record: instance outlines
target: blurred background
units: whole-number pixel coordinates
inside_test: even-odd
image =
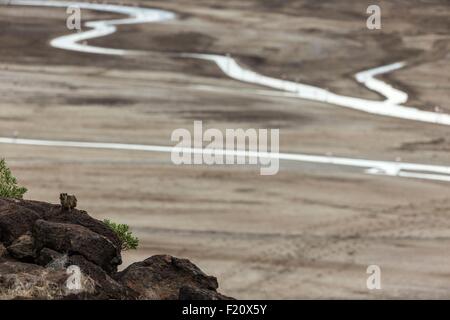
[[[107,56],[51,48],[51,39],[75,32],[66,29],[67,12],[62,8],[0,4],[0,137],[157,145],[172,146],[171,132],[178,128],[192,129],[194,120],[202,120],[205,128],[280,128],[280,151],[379,160],[410,162],[450,166],[450,127],[373,115],[324,103],[283,96],[267,88],[230,79],[212,62],[182,58],[177,53],[213,53],[232,56],[239,64],[264,75],[317,86],[339,94],[380,101],[384,98],[354,80],[356,72],[404,60],[406,67],[379,78],[408,94],[407,105],[428,111],[450,113],[450,4],[447,0],[343,1],[287,0],[167,0],[163,1],[125,0],[121,4],[170,10],[177,18],[163,22],[120,26],[115,34],[89,41],[89,45],[144,51],[143,55]],[[161,252],[190,259],[203,270],[218,277],[222,293],[242,299],[347,298],[448,298],[450,287],[448,248],[450,244],[450,187],[449,182],[370,175],[359,169],[282,161],[278,175],[261,177],[257,166],[175,166],[167,153],[0,144],[0,156],[5,158],[21,184],[29,188],[26,198],[58,203],[60,191],[77,195],[79,208],[97,218],[126,223],[140,239],[140,249],[125,252],[123,266]],[[368,291],[366,268],[373,263],[382,269],[382,290]],[[370,31],[366,26],[368,5],[380,5],[382,29]],[[82,9],[82,22],[122,18],[122,15]]]

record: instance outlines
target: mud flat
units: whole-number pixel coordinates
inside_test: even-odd
[[[100,46],[146,51],[147,56],[109,57],[58,50],[48,44],[52,40],[66,33],[64,9],[1,7],[1,41],[10,45],[1,48],[0,81],[0,136],[36,139],[159,145],[171,145],[170,134],[176,128],[192,126],[193,120],[203,120],[209,128],[280,128],[280,150],[286,152],[450,166],[448,127],[373,115],[320,102],[267,94],[263,87],[230,79],[213,63],[179,58],[178,54],[184,52],[230,54],[241,65],[264,75],[317,86],[344,95],[382,101],[382,97],[361,85],[352,76],[358,72],[397,61],[406,61],[408,67],[379,78],[408,94],[408,104],[425,111],[448,110],[447,79],[448,12],[445,0],[424,4],[418,1],[383,4],[385,20],[382,31],[372,33],[365,29],[365,5],[360,2],[341,4],[331,2],[289,1],[282,5],[269,1],[230,1],[220,7],[213,1],[196,2],[192,1],[152,2],[152,7],[173,11],[181,18],[162,23],[121,26],[115,34],[88,42]],[[77,194],[82,206],[99,217],[129,223],[141,239],[142,248],[125,256],[126,264],[160,253],[189,257],[207,273],[217,275],[224,293],[238,298],[409,297],[448,298],[450,283],[447,276],[449,257],[443,253],[448,246],[450,219],[449,184],[444,182],[373,175],[349,168],[337,172],[335,166],[281,162],[281,173],[270,178],[260,176],[258,168],[248,167],[173,166],[169,154],[9,145],[0,145],[1,155],[6,157],[20,181],[30,189],[29,198],[55,202],[61,190]],[[365,286],[367,265],[376,263],[382,267],[383,291],[369,292]],[[118,18],[114,13],[82,12],[90,20]]]

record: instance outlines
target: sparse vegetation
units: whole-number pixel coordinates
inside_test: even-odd
[[[124,224],[117,224],[105,218],[104,223],[108,226],[116,233],[119,238],[121,242],[121,249],[124,251],[131,249],[137,249],[139,243],[139,239],[136,237],[134,237],[128,225]]]
[[[22,199],[24,194],[28,191],[26,188],[18,186],[16,178],[12,174],[10,169],[8,168],[4,159],[0,159],[0,197],[15,198]]]

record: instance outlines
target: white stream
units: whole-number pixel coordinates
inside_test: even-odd
[[[360,72],[355,75],[357,81],[363,84],[368,88],[381,94],[387,98],[383,101],[377,101],[339,95],[318,87],[298,83],[269,77],[243,68],[231,57],[219,55],[184,53],[181,57],[200,59],[214,62],[228,77],[244,82],[248,82],[291,93],[289,96],[328,103],[373,114],[444,125],[450,125],[450,115],[446,114],[421,110],[401,105],[407,101],[407,94],[374,77],[381,74],[391,72],[403,67],[406,63],[400,62]],[[51,40],[50,44],[56,48],[81,52],[111,55],[146,54],[140,51],[106,48],[87,45],[85,41],[114,33],[118,25],[168,21],[177,17],[174,13],[164,10],[117,5],[76,2],[32,0],[0,0],[0,4],[7,5],[40,6],[65,8],[69,7],[123,14],[129,18],[86,22],[84,26],[89,30],[59,37]],[[450,181],[450,167],[399,162],[380,161],[326,156],[321,156],[302,154],[253,152],[234,150],[215,150],[215,155],[223,154],[267,158],[276,158],[283,160],[364,168],[366,173],[443,181]],[[4,137],[0,139],[0,143],[5,144],[64,147],[129,150],[157,152],[167,152],[180,151],[192,153],[211,153],[211,150],[188,148],[181,149],[176,147],[129,144],[22,139]]]

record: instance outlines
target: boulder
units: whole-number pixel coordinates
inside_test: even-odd
[[[33,273],[33,272],[42,270],[44,269],[40,266],[34,264],[15,261],[9,260],[11,261],[5,261],[1,263],[0,264],[0,274],[7,274],[16,272],[19,273]]]
[[[54,267],[56,265],[65,265],[66,263],[67,256],[64,254],[48,248],[42,248],[39,252],[37,257],[35,261],[38,265],[45,266],[50,266]]]
[[[121,241],[113,230],[102,222],[89,216],[85,211],[72,209],[72,211],[64,211],[61,215],[61,212],[55,215],[51,215],[45,220],[56,222],[64,223],[68,223],[82,226],[98,234],[103,236],[112,242],[117,248],[117,252],[120,256]]]
[[[7,261],[0,264],[0,299],[58,299],[66,294],[65,291],[65,283],[68,276],[65,271],[62,270],[49,272],[49,271],[42,267],[37,265],[15,261]]]
[[[215,292],[218,287],[217,278],[207,275],[196,266],[186,259],[180,259],[167,255],[158,255],[149,258],[141,262],[134,263],[118,274],[117,279],[121,283],[135,292],[139,297],[139,299],[164,300],[175,300],[179,298],[179,293],[181,288],[187,286],[200,289],[209,290]]]
[[[20,201],[16,200],[0,199],[0,242],[1,242],[8,246],[14,242],[18,238],[31,230],[36,220],[40,219],[42,217],[38,213],[25,207],[20,205]]]
[[[31,231],[34,224],[38,219],[57,222],[74,224],[83,226],[105,237],[115,244],[119,252],[120,248],[120,241],[116,234],[107,226],[102,222],[89,216],[85,211],[75,209],[69,212],[60,210],[62,206],[36,201],[0,198],[0,241],[9,245],[16,239],[27,232]]]
[[[61,253],[66,253],[69,255],[80,254],[88,260],[96,264],[108,272],[111,273],[117,270],[117,266],[121,263],[121,257],[115,245],[105,237],[92,231],[89,229],[80,225],[53,222],[42,220],[37,220],[33,229],[33,235],[35,239],[36,248],[39,250],[45,247],[52,249]]]
[[[188,286],[185,286],[180,288],[179,295],[179,300],[234,300],[234,298],[228,297],[217,292],[213,290],[202,289]]]
[[[0,244],[0,259],[1,259],[5,256],[7,255],[7,250],[3,244],[1,242]]]
[[[34,240],[30,233],[26,233],[15,240],[7,249],[10,256],[20,261],[27,262],[33,262],[36,257],[36,254],[34,244]]]
[[[96,265],[91,262],[87,260],[81,255],[76,255],[69,257],[66,266],[74,265],[79,267],[81,269],[82,273],[94,280],[94,292],[90,296],[91,299],[116,299],[114,300],[132,299],[136,298],[127,288],[120,284],[106,273],[105,271]]]
[[[134,263],[121,272],[117,272],[117,267],[121,262],[121,243],[115,232],[102,222],[91,217],[85,212],[80,210],[62,211],[61,206],[36,201],[20,200],[0,198],[0,299],[178,299],[215,300],[230,299],[217,292],[218,284],[216,278],[207,275],[188,260],[165,255],[153,256],[141,262]],[[77,279],[81,281],[81,289],[70,289],[70,284],[76,283]],[[79,266],[80,278],[68,278],[75,275],[78,269],[72,266]]]

